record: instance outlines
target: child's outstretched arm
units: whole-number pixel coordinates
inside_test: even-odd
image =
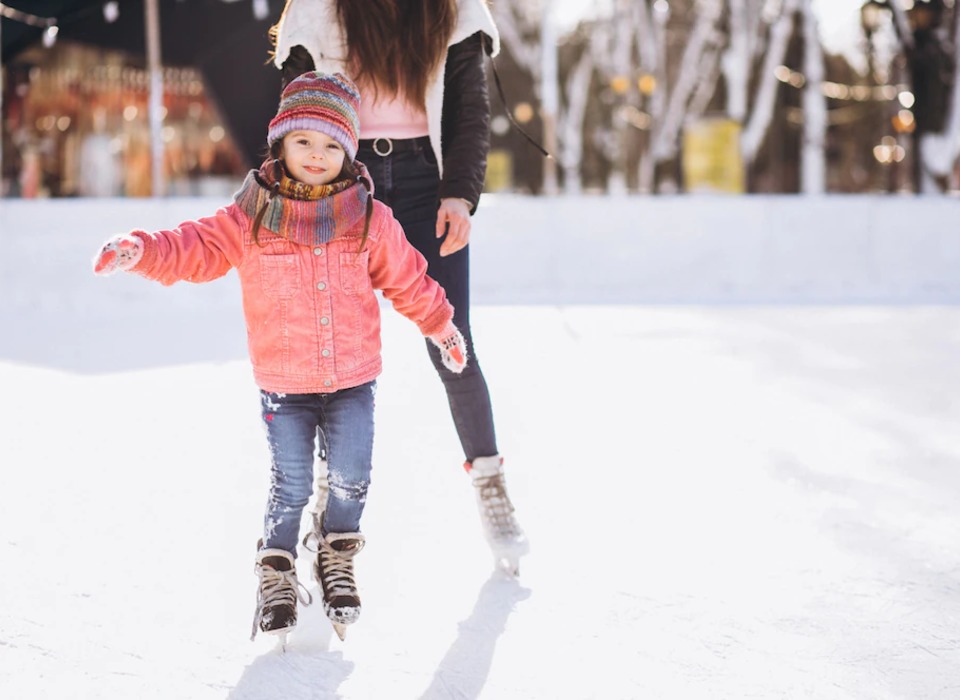
[[[238,266],[243,261],[243,240],[245,228],[249,223],[235,205],[218,210],[214,216],[181,223],[176,229],[151,232],[136,230],[110,238],[101,247],[93,261],[94,272],[102,277],[120,270],[132,272],[168,286],[182,280],[198,283],[208,282],[223,276],[232,268]]]

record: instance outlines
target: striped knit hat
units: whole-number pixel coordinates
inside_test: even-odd
[[[354,160],[358,148],[359,122],[357,111],[360,99],[359,91],[352,81],[340,73],[330,74],[313,71],[300,75],[283,89],[277,114],[269,124],[267,142],[271,147],[288,133],[297,130],[313,130],[326,134],[342,145],[349,160]]]

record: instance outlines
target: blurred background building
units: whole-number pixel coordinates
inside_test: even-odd
[[[151,81],[147,47],[148,7],[153,4],[158,25],[162,99],[159,103],[164,194],[175,195],[232,193],[245,172],[265,149],[266,125],[275,112],[280,87],[279,74],[267,61],[270,47],[267,32],[282,12],[282,0],[247,2],[216,0],[120,0],[112,2],[81,0],[2,0],[0,26],[3,68],[3,188],[8,197],[99,195],[148,196],[152,193],[150,97]]]
[[[960,95],[956,65],[958,13],[952,0],[844,0],[858,16],[859,36],[846,52],[825,49],[818,0],[608,0],[585,7],[575,23],[556,21],[573,0],[499,0],[490,6],[501,32],[503,52],[488,65],[493,118],[487,190],[527,193],[732,193],[911,192],[945,193],[957,190],[960,147]],[[279,74],[269,63],[268,31],[282,13],[283,0],[2,0],[2,193],[9,197],[74,196],[150,196],[160,178],[164,195],[229,194],[263,154],[264,133],[279,94]],[[151,64],[149,30],[154,18],[160,67]],[[163,92],[151,102],[152,76],[158,75]],[[546,148],[554,157],[546,160],[531,141]]]

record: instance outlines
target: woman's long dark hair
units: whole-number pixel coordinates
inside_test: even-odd
[[[345,35],[348,48],[347,63],[355,79],[371,83],[391,97],[402,91],[413,104],[424,105],[429,77],[445,59],[447,45],[456,25],[456,0],[336,0],[337,14]]]
[[[269,150],[269,155],[275,168],[274,179],[269,197],[257,212],[252,222],[251,233],[254,243],[259,246],[259,230],[269,205],[278,192],[280,180],[285,171],[281,158],[282,150],[282,142],[277,140]],[[369,228],[373,211],[373,196],[371,192],[371,184],[366,177],[360,177],[360,171],[356,166],[354,161],[345,160],[340,173],[335,182],[346,180],[358,181],[367,189],[367,196],[364,228],[358,252],[362,252],[368,238]]]

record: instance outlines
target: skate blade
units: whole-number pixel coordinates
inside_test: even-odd
[[[340,623],[332,623],[334,630],[341,641],[345,641],[347,625]]]
[[[499,557],[495,559],[495,568],[508,576],[515,578],[519,577],[520,572],[519,557]]]
[[[281,653],[285,653],[287,649],[288,639],[288,630],[281,630],[283,631],[270,632],[271,635],[276,637],[277,641],[277,646],[281,652]]]
[[[511,543],[490,543],[493,556],[494,564],[495,569],[511,577],[518,577],[520,572],[520,558],[529,553],[529,544],[525,539]]]

